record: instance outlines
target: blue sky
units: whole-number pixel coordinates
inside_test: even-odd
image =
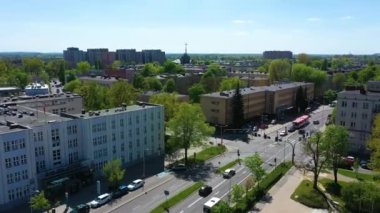
[[[188,49],[190,53],[260,53],[266,50],[289,50],[296,52],[338,54],[370,54],[380,52],[380,1],[374,0],[0,0],[0,51],[27,51],[60,52],[67,47],[74,46],[83,49],[99,47],[104,47],[114,50],[120,48],[134,48],[138,50],[153,48],[159,48],[170,53],[183,52],[185,42],[189,43]]]

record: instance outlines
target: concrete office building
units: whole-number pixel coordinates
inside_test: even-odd
[[[89,65],[93,65],[98,68],[104,68],[109,65],[113,63],[115,59],[115,52],[109,52],[107,48],[99,48],[95,49],[87,49],[87,61],[91,64]]]
[[[298,88],[301,87],[306,91],[308,100],[314,100],[314,84],[310,83],[294,82],[292,83],[285,83],[268,86],[243,88],[240,90],[243,98],[244,112],[244,119],[247,120],[253,119],[262,115],[263,114],[273,114],[280,118],[285,111],[285,110],[295,106],[296,94]],[[231,91],[218,92],[202,95],[200,103],[204,114],[209,123],[223,125],[232,125],[232,106],[233,98],[235,91],[231,89]]]
[[[83,108],[83,98],[76,94],[71,94],[73,93],[67,94],[61,93],[59,94],[51,95],[37,96],[39,97],[22,96],[4,99],[0,100],[0,105],[15,106],[15,105],[28,107],[42,111],[55,114],[66,113],[80,113]]]
[[[146,104],[142,104],[92,112],[84,112],[76,114],[65,113],[58,115],[43,112],[23,106],[14,106],[0,107],[0,159],[1,163],[0,186],[0,209],[3,210],[27,201],[35,189],[43,190],[46,185],[71,178],[77,168],[86,167],[93,169],[97,175],[101,173],[103,165],[108,161],[116,158],[121,159],[123,166],[127,167],[144,162],[157,165],[153,170],[144,170],[144,174],[150,175],[154,172],[162,171],[164,165],[162,155],[164,151],[164,115],[162,106]]]
[[[372,123],[376,114],[380,112],[380,81],[369,81],[367,84],[367,90],[364,90],[364,88],[355,90],[346,90],[338,93],[337,106],[336,118],[335,123],[344,127],[348,130],[350,135],[349,139],[349,143],[350,151],[362,154],[368,153],[367,145],[367,141],[370,137],[372,132]]]
[[[165,52],[162,51],[158,49],[159,50],[142,50],[143,63],[148,63],[157,62],[161,64],[163,64],[164,63],[166,59]]]
[[[77,64],[78,63],[86,60],[86,53],[78,48],[74,47],[70,47],[66,49],[68,50],[64,50],[63,53],[64,60],[68,62],[70,68],[75,68]]]
[[[290,51],[264,51],[263,54],[263,58],[266,59],[293,59],[293,53]]]
[[[116,60],[123,61],[121,62],[126,62],[128,64],[138,64],[135,62],[139,61],[137,59],[136,50],[134,49],[119,49],[117,50],[116,51]]]

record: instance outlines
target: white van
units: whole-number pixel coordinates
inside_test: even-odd
[[[203,212],[206,213],[212,213],[212,207],[213,209],[216,205],[217,206],[221,199],[216,197],[212,197],[211,199],[204,204],[203,208]]]

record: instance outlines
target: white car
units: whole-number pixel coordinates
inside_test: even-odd
[[[282,131],[280,131],[279,135],[282,136],[286,136],[287,134],[288,133],[284,130]]]
[[[111,200],[111,195],[109,193],[105,193],[105,194],[100,195],[94,200],[89,203],[92,209],[93,208],[97,208],[103,205]]]
[[[132,191],[137,189],[143,186],[144,185],[144,181],[140,179],[136,179],[138,180],[135,180],[127,186],[129,191]]]

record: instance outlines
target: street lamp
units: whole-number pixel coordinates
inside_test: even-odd
[[[302,140],[297,141],[294,143],[293,143],[288,140],[287,139],[284,143],[284,148],[286,145],[286,143],[290,144],[292,148],[292,164],[294,165],[295,150],[295,146]],[[284,149],[284,163],[285,161],[285,147]]]

